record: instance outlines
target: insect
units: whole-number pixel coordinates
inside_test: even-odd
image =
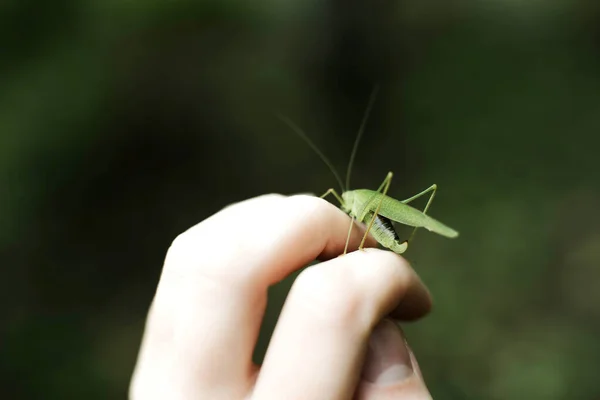
[[[347,253],[348,245],[355,220],[366,224],[367,228],[360,244],[359,250],[363,249],[365,241],[369,233],[384,247],[398,254],[402,254],[406,251],[418,228],[423,228],[449,238],[455,238],[459,235],[457,231],[430,217],[427,212],[434,198],[437,188],[436,184],[405,200],[400,201],[386,195],[392,181],[393,173],[389,172],[384,180],[377,190],[361,189],[350,190],[350,179],[352,166],[355,158],[360,140],[364,132],[367,121],[376,97],[377,91],[377,86],[372,93],[353,146],[346,174],[345,186],[339,175],[331,163],[303,131],[289,119],[281,115],[277,116],[306,142],[317,154],[332,172],[342,191],[341,195],[333,188],[328,189],[321,197],[322,198],[332,195],[339,201],[341,209],[351,217],[351,221],[343,255]],[[401,241],[393,226],[392,221],[410,226],[414,228],[408,240]],[[408,205],[411,201],[430,193],[426,206],[422,211]]]

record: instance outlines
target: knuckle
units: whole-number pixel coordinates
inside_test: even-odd
[[[253,227],[269,210],[276,209],[280,209],[277,206],[284,196],[279,194],[266,194],[228,205],[215,214],[202,221],[181,233],[172,241],[167,252],[167,258],[184,256],[188,257],[192,254],[197,254],[201,248],[204,252],[217,248],[221,249],[221,239],[227,237],[232,241],[232,236],[237,239],[249,237],[246,227]],[[232,232],[231,227],[232,223],[243,219],[246,223],[241,226],[239,230]]]
[[[330,203],[325,200],[318,197],[306,195],[295,195],[287,198],[287,202],[293,203],[293,206],[297,208],[306,212],[318,212],[316,213],[324,212],[332,206]]]
[[[172,242],[167,251],[167,257],[173,257],[182,254],[186,254],[193,245],[194,242],[192,236],[191,230],[186,230],[188,231],[183,232],[176,236]]]
[[[258,205],[262,205],[279,201],[286,197],[280,194],[274,193],[269,193],[241,201],[229,204],[222,209],[221,212],[226,211],[236,210],[255,207]]]
[[[287,208],[295,210],[298,215],[301,215],[312,220],[320,220],[320,221],[329,219],[335,213],[342,211],[324,199],[318,197],[305,195],[297,195],[286,198]]]
[[[211,239],[205,232],[203,226],[203,222],[177,235],[167,250],[164,263],[166,269],[176,268],[181,269],[186,269],[197,264],[201,257],[207,258],[209,251],[212,253],[211,249],[216,247],[208,243]]]
[[[188,242],[186,233],[185,232],[178,235],[171,243],[171,244],[167,250],[166,257],[166,261],[170,260],[174,258],[178,258],[178,254],[184,253],[184,249],[186,248],[186,243]]]

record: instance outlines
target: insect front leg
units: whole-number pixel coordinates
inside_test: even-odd
[[[402,201],[402,203],[407,204],[416,199],[430,192],[431,194],[424,209],[422,210],[423,214],[426,214],[434,198],[437,189],[437,185],[433,184],[432,186],[414,196]],[[418,228],[416,226],[412,232],[408,240],[409,242],[412,241]]]
[[[351,216],[351,220],[347,236],[347,238],[344,249],[343,255],[347,254],[347,251],[351,235],[351,234],[354,224],[355,219],[354,216]]]
[[[338,194],[334,188],[329,188],[324,194],[319,197],[322,198],[322,199],[331,194],[341,203],[339,204],[344,204],[344,202],[340,195]]]
[[[324,194],[320,196],[320,198],[324,198],[330,194],[332,194],[340,203],[343,207],[344,202],[340,195],[338,194],[334,188],[329,188]],[[355,220],[354,216],[351,216],[351,220],[344,249],[343,255],[347,254],[347,251],[351,235],[352,230],[354,225],[354,220]]]
[[[390,171],[387,175],[383,182],[378,189],[377,192],[379,192],[383,189],[382,195],[379,200],[378,204],[374,212],[367,229],[360,244],[359,249],[360,250],[364,248],[364,244],[369,232],[370,231],[377,216],[381,207],[384,198],[388,191],[393,175],[394,174]],[[365,207],[364,214],[368,213],[368,210],[370,206],[371,200]]]

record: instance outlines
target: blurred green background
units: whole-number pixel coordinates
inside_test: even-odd
[[[0,4],[0,252],[2,291],[0,345],[0,396],[4,399],[124,399],[138,349],[146,312],[158,279],[166,249],[177,234],[233,202],[266,193],[323,192],[335,183],[323,163],[273,115],[281,111],[301,126],[343,172],[373,84],[382,86],[356,161],[353,187],[376,188],[389,170],[396,172],[390,194],[404,199],[436,182],[440,187],[430,214],[462,232],[456,241],[422,231],[406,255],[434,294],[435,308],[429,318],[405,328],[435,399],[599,399],[598,370],[600,366],[600,139],[600,4],[593,0],[485,0],[301,1],[179,1],[3,0]],[[272,327],[288,283],[274,289],[265,328]],[[264,352],[266,332],[257,350],[258,358]]]

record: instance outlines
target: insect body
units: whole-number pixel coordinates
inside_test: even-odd
[[[344,191],[341,196],[333,189],[329,189],[322,197],[332,194],[337,198],[341,205],[341,209],[345,212],[354,220],[368,224],[367,230],[359,247],[363,248],[368,232],[383,246],[399,254],[405,252],[408,246],[408,242],[413,238],[417,228],[421,227],[433,232],[449,238],[454,238],[458,236],[458,232],[431,217],[426,213],[433,199],[437,188],[435,184],[424,191],[408,199],[400,201],[386,195],[393,175],[390,171],[377,191],[362,189]],[[415,227],[409,239],[401,242],[393,226],[392,221]],[[431,191],[431,194],[425,209],[421,211],[408,205],[410,201],[414,200]],[[352,222],[348,235],[349,239],[353,224]],[[344,253],[347,251],[348,239]]]
[[[281,116],[279,117],[312,147],[330,169],[342,189],[342,193],[340,196],[335,189],[331,188],[320,197],[323,198],[331,194],[339,201],[341,209],[352,218],[348,233],[344,254],[346,254],[350,237],[355,220],[367,224],[367,229],[360,244],[359,249],[363,249],[365,240],[369,233],[384,247],[398,254],[404,253],[418,228],[423,228],[449,238],[454,238],[458,236],[458,232],[426,214],[433,200],[437,188],[435,184],[418,194],[402,201],[386,196],[394,173],[389,172],[380,186],[376,191],[364,189],[349,190],[350,174],[355,155],[376,95],[376,88],[372,94],[353,147],[346,176],[346,185],[343,185],[339,176],[329,161],[319,150],[303,131],[288,119]],[[401,241],[393,226],[391,221],[414,227],[411,235],[408,240]],[[431,192],[425,208],[421,211],[408,205],[408,203]]]

